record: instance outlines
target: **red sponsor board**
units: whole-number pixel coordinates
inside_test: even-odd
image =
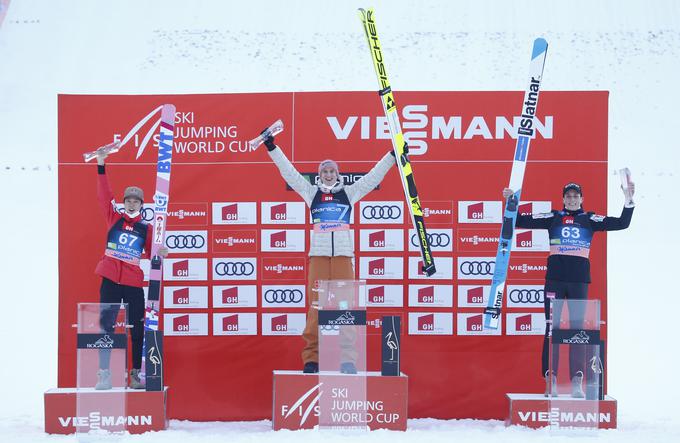
[[[184,227],[193,226],[204,226],[208,225],[208,217],[209,215],[207,203],[174,203],[171,201],[168,206],[168,211],[167,226],[170,227],[180,226]]]
[[[566,398],[554,399],[550,400],[539,394],[506,394],[509,404],[509,413],[506,419],[506,426],[513,425],[520,425],[535,428],[550,426],[554,428],[611,429],[617,429],[617,401],[611,397],[605,396],[604,400],[577,400]]]
[[[274,371],[274,398],[272,420],[274,430],[287,429],[291,430],[304,429],[311,429],[318,425],[320,396],[324,395],[319,389],[320,383],[319,376],[290,371]],[[368,425],[371,430],[384,429],[405,431],[407,423],[408,383],[408,377],[404,375],[396,377],[383,377],[377,372],[369,372],[366,378],[365,397],[367,407],[366,414]],[[312,391],[315,395],[304,395]],[[327,381],[330,376],[322,377]],[[325,391],[326,395],[330,395],[330,391]]]
[[[519,280],[529,280],[544,281],[547,268],[547,255],[537,256],[539,254],[532,254],[530,257],[516,255],[512,256],[508,268],[508,281],[512,282]]]
[[[151,392],[128,390],[125,394],[125,408],[119,408],[121,392],[102,392],[78,393],[76,389],[51,389],[44,393],[45,419],[45,432],[49,434],[72,434],[76,432],[76,424],[83,432],[94,431],[104,423],[126,423],[126,430],[132,434],[137,434],[150,431],[158,431],[167,429],[169,420],[166,412],[168,392],[167,386],[164,391]],[[97,395],[97,403],[102,407],[98,410],[90,410],[88,415],[78,416],[78,395]],[[106,407],[107,403],[115,405],[112,411],[107,412]],[[107,402],[107,395],[111,395],[111,400]],[[121,410],[125,410],[125,415],[120,415]]]
[[[421,203],[424,219],[427,226],[434,224],[445,224],[449,225],[453,223],[453,201],[422,201]]]
[[[69,208],[59,213],[59,387],[75,386],[75,305],[81,302],[97,302],[100,280],[93,271],[105,248],[106,226],[97,201],[95,165],[82,163],[82,153],[114,139],[121,139],[163,102],[177,106],[175,144],[168,223],[172,228],[205,230],[212,247],[191,257],[205,262],[190,261],[188,269],[179,269],[188,257],[174,250],[164,278],[180,273],[174,279],[197,281],[201,286],[234,285],[227,279],[216,283],[216,272],[238,273],[240,268],[225,266],[215,271],[216,259],[231,257],[251,258],[257,267],[247,295],[260,294],[263,284],[306,283],[308,251],[265,252],[271,245],[262,241],[263,230],[284,231],[262,221],[290,222],[294,211],[278,202],[303,202],[284,182],[265,149],[249,150],[246,141],[256,136],[265,125],[282,118],[286,129],[277,136],[277,144],[301,173],[316,173],[318,162],[329,157],[338,161],[341,170],[365,173],[391,148],[382,111],[374,92],[326,92],[157,96],[59,96],[59,208]],[[459,221],[480,211],[480,206],[458,214],[460,202],[501,202],[501,190],[506,186],[515,142],[509,129],[522,99],[522,92],[398,92],[401,118],[411,149],[411,158],[427,225],[451,230],[457,239],[453,250],[434,254],[454,261],[455,284],[488,286],[488,279],[459,281],[458,257],[494,257],[496,244],[483,251],[460,244],[461,230],[480,227],[496,237],[501,225]],[[222,325],[211,323],[214,314],[230,308],[219,292],[202,312],[206,319],[190,318],[189,331],[167,337],[167,384],[173,387],[171,418],[199,420],[259,420],[272,415],[271,373],[276,369],[299,369],[302,342],[290,316],[286,335],[262,336],[272,320],[258,324],[258,335],[213,336]],[[410,374],[409,415],[415,417],[499,419],[506,414],[503,398],[509,378],[520,387],[539,390],[542,380],[527,368],[538,367],[540,358],[532,335],[481,337],[471,335],[460,341],[438,334],[436,317],[422,320],[422,334],[402,334],[402,365]],[[562,185],[575,180],[589,190],[585,209],[605,214],[607,207],[607,92],[541,92],[537,137],[532,142],[522,195],[528,201],[551,202],[553,208],[561,208]],[[126,186],[134,184],[153,196],[157,150],[156,135],[143,142],[155,121],[152,117],[117,154],[107,157],[107,174],[118,203]],[[390,251],[381,256],[358,249],[361,230],[393,228],[407,231],[411,224],[406,205],[400,210],[403,223],[390,224],[391,219],[368,220],[355,205],[355,267],[363,263],[373,285],[409,285],[415,281],[392,279],[391,259],[407,263],[417,252]],[[509,282],[541,284],[545,272],[528,266],[545,265],[546,253],[513,251]],[[603,301],[602,313],[606,322],[606,233],[597,233],[590,254],[593,283],[590,291]],[[390,169],[380,186],[365,197],[366,202],[403,202],[403,189],[396,169]],[[423,308],[399,304],[388,313],[402,316],[402,325],[417,328],[406,319]],[[431,368],[438,368],[443,378],[463,380],[467,383],[431,383]],[[204,369],[200,381],[180,364],[188,360]],[[82,198],[75,208],[70,203],[73,188],[81,190]],[[260,319],[272,309],[248,303]],[[74,219],[88,220],[87,229],[69,229]],[[379,352],[378,334],[369,336],[367,346]],[[482,354],[476,351],[492,341],[495,347]],[[287,231],[287,248],[294,242],[292,231]],[[164,326],[167,335],[175,325],[169,320]],[[477,308],[478,293],[467,308]],[[237,208],[239,220],[227,220]],[[385,287],[385,303],[394,295]],[[207,273],[192,269],[201,262]],[[368,369],[379,370],[377,358]],[[369,268],[366,257],[378,258]],[[385,243],[390,244],[390,231],[385,231]],[[583,109],[589,109],[588,119],[583,119]],[[267,202],[277,203],[263,212]],[[252,239],[240,244],[237,238]]]
[[[257,250],[257,231],[251,230],[214,230],[212,238],[213,252],[218,253],[255,253]]]
[[[279,258],[269,257],[262,258],[262,280],[305,280],[306,276],[306,259],[299,257],[294,258],[284,257]]]
[[[472,228],[459,228],[456,236],[458,251],[468,253],[482,253],[497,252],[500,230],[500,224],[498,228],[480,228],[476,229]]]

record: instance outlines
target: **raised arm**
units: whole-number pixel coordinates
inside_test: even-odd
[[[105,159],[107,155],[106,153],[97,155],[97,167],[98,171],[97,184],[97,196],[100,209],[106,220],[109,227],[111,225],[116,221],[118,214],[115,207],[115,202],[113,193],[111,189],[110,184],[106,175],[105,166]]]
[[[552,211],[551,212],[522,215],[518,214],[515,223],[516,227],[526,229],[549,229],[554,219],[555,213],[556,212]],[[503,191],[503,197],[506,199],[515,193],[512,189],[506,188]]]
[[[620,217],[605,216],[594,214],[590,214],[590,218],[593,231],[613,231],[625,229],[629,227],[635,205],[632,197],[633,197],[635,190],[635,185],[631,182],[627,191],[624,189],[625,204]]]
[[[353,204],[360,200],[377,186],[380,184],[391,167],[396,164],[394,156],[390,153],[386,153],[383,157],[369,172],[356,182],[354,184],[346,186],[345,191],[352,205]]]

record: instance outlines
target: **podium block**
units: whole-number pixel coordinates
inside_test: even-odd
[[[44,395],[45,415],[45,432],[51,434],[72,434],[76,432],[76,427],[96,429],[103,425],[124,424],[127,430],[132,434],[137,434],[149,431],[158,431],[168,429],[167,405],[168,387],[165,387],[163,391],[150,391],[115,388],[104,391],[97,391],[93,389],[59,388],[47,390]],[[102,404],[106,405],[105,396],[116,396],[124,395],[126,403],[125,407],[126,415],[122,416],[109,414],[104,410],[91,412],[86,416],[81,417],[77,415],[77,397],[90,396],[103,399]]]
[[[506,421],[506,426],[519,425],[535,428],[551,426],[582,428],[617,429],[617,400],[606,395],[604,400],[599,400],[599,406],[591,412],[584,412],[583,403],[596,400],[575,399],[569,396],[548,398],[541,394],[525,394],[510,393],[506,394],[509,403],[509,415]]]
[[[366,405],[355,405],[341,390],[329,393],[333,398],[331,402],[333,408],[332,413],[343,414],[351,414],[353,409],[366,411],[367,424],[370,430],[385,429],[406,431],[407,422],[408,392],[408,377],[403,373],[399,376],[384,377],[377,371],[359,375],[366,378]],[[273,404],[272,421],[274,430],[286,429],[290,430],[311,429],[319,424],[320,380],[319,374],[304,374],[299,371],[273,371]],[[333,373],[322,373],[323,380],[327,380],[331,377],[356,377],[356,375]]]

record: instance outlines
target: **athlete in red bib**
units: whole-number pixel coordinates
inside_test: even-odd
[[[111,308],[102,310],[100,320],[102,331],[113,333],[116,318],[118,314],[118,303],[127,303],[128,323],[133,326],[131,335],[132,347],[132,369],[130,373],[130,387],[137,389],[145,388],[139,377],[141,366],[144,329],[144,318],[145,304],[143,288],[145,275],[139,265],[141,258],[148,257],[151,250],[152,226],[142,220],[142,211],[144,196],[141,188],[132,186],[126,188],[123,198],[123,212],[118,211],[111,188],[105,173],[105,158],[109,155],[104,153],[97,156],[98,170],[97,193],[101,211],[105,218],[108,230],[105,252],[94,272],[102,277],[102,283],[100,289],[100,303],[112,304]],[[95,388],[99,390],[111,389],[110,358],[110,350],[100,350],[98,380]],[[159,250],[159,255],[166,257],[169,249],[164,247]]]

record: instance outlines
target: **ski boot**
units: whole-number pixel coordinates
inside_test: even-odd
[[[549,375],[549,371],[546,371],[545,375],[546,387],[544,394],[545,397],[558,397],[557,386],[557,380],[556,375],[552,374],[552,376]]]
[[[130,373],[130,377],[129,382],[130,388],[135,389],[145,389],[145,385],[141,380],[140,376],[139,375],[140,369],[132,369]]]
[[[584,398],[585,396],[582,386],[583,376],[583,372],[578,371],[576,375],[571,379],[572,389],[572,394],[571,394],[573,398]]]
[[[317,362],[308,362],[304,364],[303,373],[318,373],[319,371],[319,367]]]
[[[95,390],[108,390],[112,388],[111,375],[110,369],[99,369],[97,375],[97,382],[95,386]]]

